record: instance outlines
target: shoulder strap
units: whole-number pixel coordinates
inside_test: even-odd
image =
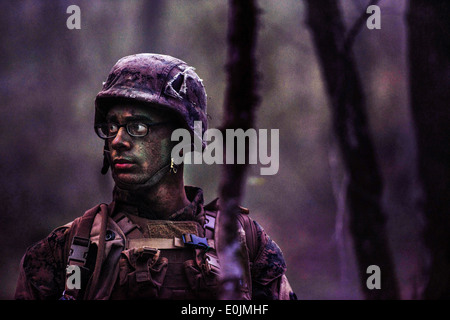
[[[89,238],[91,229],[96,215],[99,210],[100,205],[95,206],[95,207],[88,210],[80,217],[74,220],[70,229],[69,237],[69,241],[67,242],[70,246],[68,252],[67,263],[73,265],[84,266],[86,261],[87,254],[89,246]]]
[[[249,253],[250,262],[254,262],[257,256],[258,252],[257,231],[256,226],[253,221],[249,216],[249,209],[239,206],[240,211],[237,218],[243,229],[245,233],[246,237],[246,241]],[[211,202],[204,207],[206,216],[205,229],[205,234],[206,238],[214,238],[214,232],[215,224],[217,213],[219,209],[218,198],[217,198]]]
[[[67,267],[71,266],[75,266],[79,267],[81,274],[81,284],[80,288],[72,287],[68,286],[70,273],[66,269],[66,275],[65,290],[61,299],[64,300],[73,300],[79,298],[84,291],[87,283],[92,272],[88,267],[87,263],[87,259],[91,243],[90,238],[90,234],[94,220],[98,212],[104,212],[107,210],[105,204],[100,204],[88,210],[80,217],[74,220],[69,231],[68,239],[66,243],[66,255]]]
[[[241,207],[241,213],[238,214],[237,217],[238,220],[244,230],[246,237],[246,241],[249,253],[250,262],[254,262],[256,258],[258,252],[257,237],[257,230],[253,220],[249,217],[249,213],[248,209]]]

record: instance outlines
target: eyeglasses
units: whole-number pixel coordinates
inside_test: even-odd
[[[167,124],[170,122],[168,121],[164,122],[154,123],[134,122],[130,122],[121,125],[117,123],[107,123],[99,124],[95,126],[95,130],[98,136],[102,139],[109,139],[115,137],[119,131],[121,127],[125,127],[129,135],[133,137],[144,137],[150,132],[150,128],[156,126]]]

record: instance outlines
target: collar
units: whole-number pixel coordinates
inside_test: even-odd
[[[167,220],[178,221],[195,221],[204,226],[205,219],[203,191],[201,188],[190,186],[185,186],[186,195],[190,203],[185,207],[171,214]],[[113,193],[114,210],[113,215],[119,212],[123,212],[152,219],[159,219],[152,211],[152,208],[143,204],[136,195],[136,193],[121,189],[115,186]]]

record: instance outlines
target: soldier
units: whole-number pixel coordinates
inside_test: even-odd
[[[215,222],[219,209],[218,199],[204,205],[202,189],[184,185],[182,165],[176,166],[170,154],[175,142],[171,141],[171,132],[178,128],[185,128],[195,135],[194,121],[202,121],[202,133],[207,129],[206,94],[202,81],[190,66],[178,59],[169,56],[156,54],[137,54],[122,58],[115,64],[95,101],[95,132],[105,141],[102,173],[106,174],[110,167],[115,184],[112,203],[98,205],[70,223],[55,229],[48,237],[29,247],[22,259],[19,277],[15,295],[15,299],[218,299],[220,267],[214,244]],[[291,299],[296,298],[285,275],[286,265],[280,249],[256,222],[249,218],[247,209],[241,207],[238,216],[242,246],[248,252],[244,277],[240,283],[242,299]],[[68,270],[79,270],[80,283],[70,285],[69,278],[73,274]]]

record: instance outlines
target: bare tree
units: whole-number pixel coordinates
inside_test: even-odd
[[[228,18],[228,55],[226,68],[228,79],[224,104],[224,118],[221,130],[242,128],[244,130],[253,127],[255,110],[259,102],[257,92],[256,65],[254,56],[257,32],[257,8],[255,0],[230,0]],[[222,290],[221,299],[239,299],[239,281],[242,277],[243,271],[237,226],[237,217],[238,207],[241,201],[245,183],[247,164],[224,164],[219,188],[220,200],[220,213],[218,217],[218,228],[217,232],[219,257],[221,261],[222,283]],[[224,144],[224,157],[226,157],[226,149]],[[248,150],[246,150],[246,159],[248,159]]]
[[[424,237],[431,259],[427,272],[428,280],[424,293],[424,299],[450,299],[450,148],[450,113],[449,109],[450,89],[450,2],[443,0],[410,0],[408,16],[408,34],[411,108],[416,130],[418,153],[419,171],[424,197],[423,205],[426,221]]]
[[[347,34],[337,0],[325,0],[321,1],[307,0],[308,9],[308,24],[311,30],[331,106],[333,128],[339,144],[343,161],[348,179],[346,192],[350,223],[350,230],[352,235],[361,283],[361,289],[366,299],[399,299],[396,274],[388,243],[386,228],[386,219],[381,202],[383,187],[382,179],[376,159],[373,143],[370,136],[366,112],[366,102],[352,50],[352,44],[364,20],[360,17]],[[368,276],[367,269],[371,264],[379,267],[381,271],[381,290],[369,289],[366,284]]]

